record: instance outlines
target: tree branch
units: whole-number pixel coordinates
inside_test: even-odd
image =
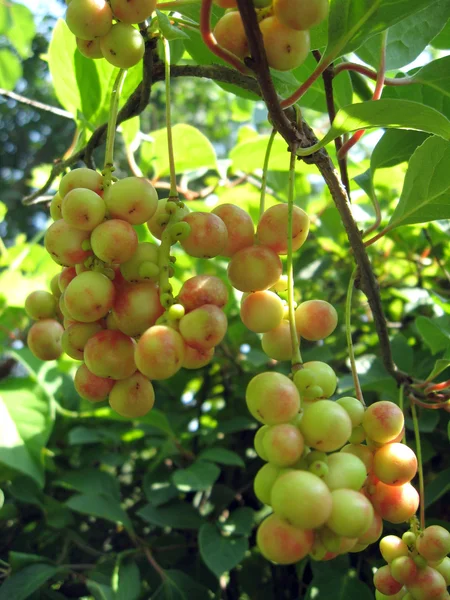
[[[35,100],[30,99],[24,96],[11,91],[0,88],[0,95],[4,97],[9,98],[18,102],[37,109],[41,110],[69,119],[73,119],[73,115],[69,112],[53,106],[45,104]]]

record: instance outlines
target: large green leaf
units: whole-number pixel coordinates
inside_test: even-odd
[[[87,121],[95,114],[100,105],[101,99],[101,94],[100,83],[95,61],[85,57],[79,51],[75,51],[74,58],[75,70],[77,85],[81,98],[81,111]]]
[[[198,458],[220,464],[233,466],[244,467],[245,463],[237,453],[225,448],[216,447],[218,448],[209,448],[200,453]]]
[[[210,570],[218,577],[236,567],[243,559],[248,549],[248,542],[247,538],[241,537],[237,538],[223,535],[215,525],[208,523],[202,526],[199,532],[199,546],[201,557]]]
[[[103,494],[110,495],[120,502],[120,489],[118,480],[107,472],[92,468],[85,468],[66,472],[59,476],[57,480],[53,482],[53,485],[75,490],[88,495],[93,494]]]
[[[36,30],[34,21],[33,14],[29,8],[21,4],[13,3],[7,3],[5,6],[9,13],[9,25],[4,32],[22,59],[32,56],[32,41],[35,35]]]
[[[450,56],[447,56],[431,62],[413,73],[408,74],[412,79],[413,83],[410,85],[396,86],[385,86],[382,98],[392,98],[410,100],[434,108],[449,118],[450,118]]]
[[[425,488],[425,507],[427,508],[435,502],[444,495],[447,494],[450,489],[450,469],[446,469],[440,472]]]
[[[41,563],[27,566],[4,581],[0,589],[0,600],[26,600],[46,582],[60,572],[59,568],[47,564]]]
[[[133,531],[132,523],[127,514],[122,508],[119,502],[112,496],[96,494],[78,494],[73,496],[67,500],[66,505],[73,510],[84,514],[101,518],[117,523],[121,523],[129,531]]]
[[[198,529],[204,522],[198,512],[191,504],[180,502],[173,502],[169,504],[161,507],[155,507],[149,504],[143,507],[137,514],[144,520],[152,524],[162,527],[169,527],[177,529]]]
[[[371,101],[350,105],[339,110],[329,131],[321,141],[312,147],[298,150],[298,155],[304,156],[320,149],[338,137],[361,129],[386,128],[413,129],[430,133],[450,140],[450,121],[442,114],[432,108],[418,103],[405,100],[383,99],[375,102]]]
[[[151,411],[142,417],[135,420],[140,423],[148,425],[160,430],[168,435],[173,436],[174,432],[170,424],[166,415],[160,410],[156,409],[152,409]],[[119,415],[109,407],[104,407],[94,410],[91,416],[95,418],[125,422],[129,422],[129,419]],[[94,430],[93,434],[95,434]]]
[[[205,491],[213,485],[220,475],[220,470],[215,464],[202,460],[198,460],[187,468],[178,470],[173,474],[172,479],[173,483],[179,490],[184,492],[199,491]]]
[[[151,600],[210,600],[211,597],[207,588],[201,585],[195,580],[183,572],[178,570],[166,570],[164,579],[161,585],[155,593],[151,596]]]
[[[450,325],[448,316],[432,319],[422,316],[418,316],[415,322],[418,331],[423,340],[430,348],[432,353],[435,354],[445,349],[450,346]]]
[[[44,484],[44,475],[43,450],[47,443],[53,426],[54,416],[51,410],[48,399],[32,379],[11,379],[1,382],[0,392],[0,462],[32,478],[42,488]]]
[[[0,87],[1,87],[7,90],[13,90],[16,84],[22,75],[22,66],[18,57],[7,48],[2,48],[0,51]]]
[[[450,142],[435,136],[429,138],[420,146],[416,150],[410,159],[400,200],[391,218],[389,226],[393,228],[402,225],[418,223],[449,218],[450,214]]]
[[[186,124],[177,124],[172,129],[175,162],[178,173],[205,168],[217,169],[217,160],[214,148],[206,136],[193,126]],[[142,170],[147,171],[152,167],[155,177],[163,177],[170,174],[167,135],[167,130],[164,128],[151,133],[152,142],[143,143],[141,149]]]
[[[334,600],[373,600],[373,593],[367,585],[358,579],[355,572],[329,577],[322,575],[320,577],[314,578],[307,591],[306,600],[329,600],[331,597]]]
[[[427,7],[435,4],[434,0],[331,0],[329,22],[328,44],[324,56],[336,58],[355,50],[370,37],[383,31],[409,16]]]
[[[450,12],[450,5],[449,0],[439,0],[433,3],[432,10],[428,7],[402,20],[389,29],[386,50],[386,70],[396,69],[409,64],[417,58],[430,42],[442,29]],[[358,50],[357,54],[362,60],[376,68],[380,65],[381,34],[368,39]]]
[[[112,578],[112,589],[114,593],[114,600],[138,600],[141,594],[141,579],[139,569],[133,557],[130,557],[125,553],[118,556]]]
[[[371,168],[372,172],[380,168],[388,168],[409,160],[414,151],[427,139],[428,134],[418,131],[411,131],[398,129],[389,129],[383,135],[373,150],[371,157]]]
[[[77,49],[75,38],[68,28],[64,20],[60,19],[55,25],[49,47],[48,56],[48,63],[56,96],[62,106],[76,118],[79,111],[82,111],[82,106],[81,93],[78,87],[75,66],[75,53]]]

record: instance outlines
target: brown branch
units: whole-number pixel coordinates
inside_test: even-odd
[[[322,74],[322,78],[324,86],[327,107],[330,123],[331,126],[336,116],[336,111],[334,99],[333,78],[334,77],[333,70],[333,63],[330,66],[326,68]],[[341,136],[340,136],[335,139],[335,146],[338,160],[340,175],[348,196],[350,199],[350,185],[347,166],[347,157],[345,156],[339,159],[339,152],[343,144]],[[320,63],[321,57],[320,52],[315,50],[313,54],[319,64]]]
[[[30,106],[36,109],[41,110],[69,119],[73,119],[73,115],[69,112],[61,109],[35,100],[30,99],[24,96],[11,91],[0,88],[0,95],[4,97],[9,98],[25,105]]]

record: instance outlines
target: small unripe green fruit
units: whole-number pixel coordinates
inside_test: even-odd
[[[113,25],[108,34],[101,38],[101,48],[104,58],[113,65],[122,69],[128,69],[137,64],[144,57],[145,46],[143,38],[139,31],[131,25],[119,22]]]

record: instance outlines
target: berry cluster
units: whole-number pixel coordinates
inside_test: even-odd
[[[307,57],[310,50],[310,38],[309,29],[322,22],[327,17],[329,6],[328,0],[272,0],[253,0],[257,11],[260,28],[269,66],[280,71],[285,71],[294,69],[301,65]],[[214,36],[220,45],[242,59],[249,55],[249,48],[242,20],[239,12],[235,10],[237,6],[236,0],[216,0],[217,4],[224,8],[231,9],[217,23],[214,30]]]
[[[450,597],[446,589],[450,584],[450,558],[446,556],[450,551],[450,533],[441,526],[434,525],[426,528],[420,532],[411,530],[403,534],[402,538],[392,535],[386,536],[380,540],[380,552],[388,564],[377,570],[374,577],[374,582],[376,589],[376,600],[385,600],[389,598],[393,600],[444,600]]]
[[[104,58],[113,65],[120,68],[127,69],[138,63],[144,55],[144,41],[142,35],[133,25],[144,21],[151,16],[156,6],[156,0],[139,0],[139,2],[131,2],[125,0],[67,0],[66,22],[70,30],[76,37],[77,46],[80,52],[88,58],[97,59]]]
[[[293,564],[308,554],[317,560],[329,560],[342,553],[361,551],[378,540],[382,534],[383,520],[393,523],[400,523],[413,517],[419,505],[419,496],[409,482],[417,472],[417,461],[413,451],[397,441],[402,437],[404,424],[403,413],[394,403],[382,401],[374,403],[366,411],[356,398],[344,397],[335,402],[324,398],[334,394],[337,379],[329,366],[319,362],[305,363],[303,369],[296,371],[293,381],[280,373],[266,372],[253,377],[247,389],[246,398],[248,407],[253,416],[264,425],[256,432],[255,449],[258,455],[268,463],[259,470],[254,483],[255,495],[264,503],[272,506],[273,512],[259,527],[257,539],[261,552],[274,563]],[[306,400],[302,402],[305,379],[310,380],[309,370],[316,382],[309,389],[316,389],[315,397],[321,391],[321,399]]]
[[[81,397],[94,403],[108,399],[111,407],[123,416],[132,418],[145,415],[154,405],[154,391],[150,380],[168,379],[182,367],[193,369],[205,366],[212,359],[215,347],[225,336],[228,321],[222,310],[228,299],[227,287],[218,277],[203,275],[195,276],[185,282],[175,299],[169,281],[174,272],[170,247],[179,240],[191,255],[213,256],[217,247],[223,248],[228,238],[226,226],[220,217],[207,213],[190,213],[183,203],[165,199],[158,201],[156,191],[147,179],[134,177],[125,178],[104,189],[102,174],[82,168],[73,170],[62,178],[59,189],[51,204],[52,224],[45,234],[45,247],[54,260],[63,267],[61,273],[51,281],[51,292],[37,291],[30,294],[25,303],[27,314],[37,321],[28,332],[28,347],[40,360],[54,360],[65,352],[74,359],[84,361],[75,374],[75,387]],[[134,226],[145,224],[161,244],[139,243]]]

